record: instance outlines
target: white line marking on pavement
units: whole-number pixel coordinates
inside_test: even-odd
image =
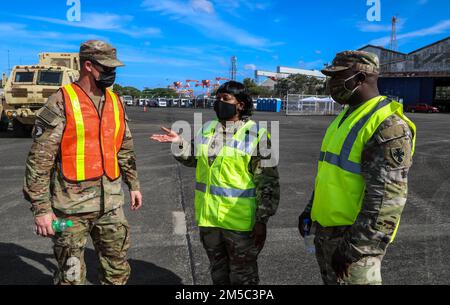
[[[173,224],[173,233],[176,235],[186,235],[186,227],[185,212],[175,211],[173,213],[172,211],[173,218],[172,216]]]

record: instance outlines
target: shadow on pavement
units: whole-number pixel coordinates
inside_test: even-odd
[[[0,243],[0,285],[24,285],[28,284],[39,285],[49,285],[53,284],[53,279],[52,275],[56,269],[56,263],[52,254],[39,253],[25,248],[19,245],[11,243]],[[171,271],[157,266],[151,263],[139,260],[129,259],[129,261],[132,271],[127,285],[182,285],[182,279]],[[95,252],[91,249],[85,248],[85,259],[87,267],[87,281],[98,285],[97,272],[98,261]]]

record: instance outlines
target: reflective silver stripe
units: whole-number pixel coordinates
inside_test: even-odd
[[[233,140],[225,144],[228,147],[232,148],[237,149],[247,154],[251,155],[255,149],[252,145],[256,138],[258,138],[259,128],[258,124],[253,124],[251,128],[247,130],[246,134],[243,140],[241,141],[233,139]]]
[[[336,165],[342,169],[356,174],[360,174],[361,172],[361,165],[357,163],[351,161],[347,159],[342,159],[341,156],[328,152],[327,152],[324,157],[324,161],[330,164]]]
[[[252,142],[233,140],[226,143],[225,146],[235,149],[239,150],[247,154],[251,155],[253,151],[252,145]]]
[[[320,161],[324,161],[325,157],[325,155],[326,153],[321,151],[320,153],[319,160]]]
[[[207,145],[209,143],[210,139],[209,137],[202,136],[201,141],[202,144]]]
[[[202,144],[207,145],[209,142],[211,138],[212,134],[214,134],[213,130],[214,130],[218,123],[219,122],[214,120],[212,121],[204,124],[199,132],[195,138],[195,143],[196,145],[200,145]]]
[[[319,160],[335,165],[346,171],[351,172],[357,174],[361,174],[361,164],[359,164],[349,160],[350,153],[359,133],[362,128],[367,122],[375,112],[391,103],[391,100],[385,99],[378,103],[367,115],[362,118],[353,126],[351,130],[347,136],[341,149],[340,155],[337,155],[330,152],[320,152]]]
[[[210,194],[225,197],[245,198],[249,198],[256,197],[256,190],[255,188],[246,190],[236,189],[225,188],[214,186],[210,186]],[[206,184],[200,183],[196,183],[196,190],[202,192],[206,192],[207,187]]]
[[[375,112],[391,103],[391,100],[385,99],[383,101],[379,102],[377,106],[373,107],[375,108],[365,116],[358,121],[352,128],[347,137],[342,147],[340,155],[341,155],[341,159],[345,157],[347,160],[350,155],[351,150],[357,138],[358,134],[362,128],[372,116]]]
[[[197,182],[196,185],[196,190],[200,191],[201,192],[206,192],[207,187],[206,184],[200,183]]]

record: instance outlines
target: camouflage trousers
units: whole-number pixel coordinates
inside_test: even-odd
[[[126,284],[130,274],[130,267],[126,258],[127,251],[130,245],[129,226],[122,208],[119,208],[105,213],[99,212],[85,213],[81,214],[67,215],[55,210],[55,215],[59,218],[69,219],[73,221],[73,226],[61,233],[57,233],[53,239],[54,243],[54,254],[58,264],[58,270],[56,271],[54,280],[55,284],[70,285],[84,284],[86,277],[86,267],[84,257],[84,251],[88,236],[91,236],[100,265],[99,268],[99,280],[101,284],[108,284],[121,285]]]
[[[213,285],[257,285],[259,282],[257,259],[259,252],[254,243],[254,238],[250,237],[251,232],[241,232],[217,228],[200,227],[200,237],[210,262],[210,269]]]
[[[324,228],[316,223],[314,223],[315,236],[316,258],[318,262],[323,282],[327,285],[382,285],[381,270],[381,263],[384,255],[374,256],[367,256],[356,262],[350,265],[348,270],[349,276],[342,279],[337,279],[336,275],[331,265],[332,256],[337,247],[342,240],[345,232],[350,227],[334,227]]]

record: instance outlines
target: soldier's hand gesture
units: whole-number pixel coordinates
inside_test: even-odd
[[[165,134],[154,134],[149,138],[151,139],[158,142],[163,143],[180,143],[182,140],[181,136],[177,133],[165,127],[161,127],[161,131],[162,130],[167,133]]]

